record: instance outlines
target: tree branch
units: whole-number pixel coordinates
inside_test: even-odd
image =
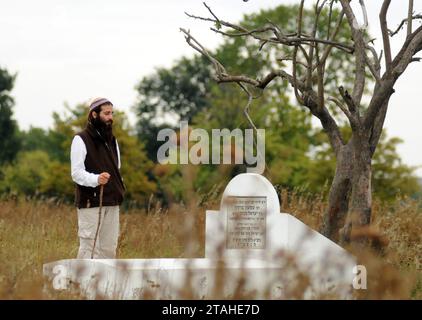
[[[298,90],[302,91],[304,96],[302,105],[308,108],[312,114],[320,120],[321,124],[329,139],[331,145],[336,155],[337,155],[340,149],[344,144],[340,131],[336,122],[329,112],[325,106],[319,107],[318,104],[318,96],[312,89],[308,88],[304,82],[297,80],[295,81],[294,77],[282,70],[278,72],[279,76],[288,81],[292,86],[296,85]]]
[[[389,98],[384,101],[384,102],[381,107],[374,122],[374,124],[371,130],[369,141],[371,156],[375,153],[379,140],[381,136],[385,118],[386,116],[387,111],[389,102]]]
[[[214,18],[207,18],[194,15],[184,12],[188,17],[214,23],[237,31],[237,33],[230,33],[214,28],[210,28],[215,32],[230,37],[250,36],[258,40],[268,42],[286,45],[289,46],[294,46],[300,44],[314,45],[317,43],[327,44],[335,47],[348,53],[353,53],[354,49],[353,46],[337,42],[318,38],[302,34],[301,32],[284,35],[280,33],[279,29],[273,25],[258,29],[250,30],[238,25],[219,19],[211,10],[204,2],[204,4]],[[274,37],[263,37],[256,34],[268,31],[272,31]],[[301,33],[300,37],[296,36]]]
[[[306,74],[306,85],[309,87],[313,86],[312,85],[312,76],[313,66],[312,68],[313,62],[314,46],[309,46],[309,51],[308,53],[309,57],[308,66]],[[315,6],[315,18],[313,28],[311,34],[312,37],[315,38],[317,29],[317,22],[319,17],[318,10],[318,6],[319,0],[318,0]],[[301,4],[303,7],[303,0]],[[302,22],[301,20],[300,23]]]
[[[219,76],[223,76],[226,72],[224,68],[220,62],[210,55],[206,49],[194,38],[190,35],[190,32],[182,28],[179,30],[185,34],[185,39],[189,46],[190,46],[201,54],[208,58],[214,66],[214,67],[216,71]]]
[[[340,29],[342,21],[343,21],[344,14],[344,10],[342,10],[340,14],[339,20],[338,20],[335,28],[333,33],[330,38],[331,41],[334,41]],[[325,65],[327,59],[333,47],[333,45],[330,45],[326,46],[321,59],[320,58],[320,63],[324,65]]]
[[[367,11],[365,5],[364,0],[359,0],[361,6],[364,19],[364,24],[363,28],[367,28],[369,23],[368,22]]]
[[[414,55],[418,53],[418,52],[422,50],[422,26],[419,26],[411,35],[407,36],[406,40],[401,49],[392,62],[392,69],[393,77],[396,79],[403,73],[409,63],[414,59]]]
[[[407,27],[407,36],[409,36],[412,32],[412,24],[413,16],[412,18],[413,12],[413,0],[409,0],[408,13],[408,17],[407,22],[408,20]]]
[[[249,123],[255,132],[258,138],[258,130],[252,119],[249,114],[250,105],[251,105],[253,98],[253,96],[247,88],[246,86],[239,82],[238,85],[242,88],[243,92],[244,90],[248,96],[248,101],[243,111]],[[257,157],[263,159],[265,166],[266,170],[269,172],[270,170],[265,160],[265,155],[260,154],[259,149],[257,145],[257,140],[253,139],[254,146],[256,147],[257,153]]]
[[[392,60],[390,42],[389,38],[387,22],[386,17],[391,0],[384,0],[381,9],[379,16],[381,29],[382,33],[384,52],[385,56],[386,70],[389,71],[391,70],[391,64]]]
[[[328,137],[331,145],[337,157],[337,155],[341,148],[344,144],[340,131],[336,122],[330,114],[327,108],[324,106],[321,108],[317,108],[316,99],[315,93],[307,97],[305,101],[309,107],[313,115],[317,117],[320,121],[322,126]],[[312,98],[310,97],[315,96]]]
[[[342,111],[347,117],[349,120],[353,117],[352,116],[350,112],[337,98],[329,96],[327,100],[335,103]]]
[[[249,114],[249,109],[252,102],[253,96],[247,88],[240,82],[237,84],[247,93],[248,97],[248,101],[244,109],[244,113],[249,123],[254,130],[256,133],[257,131],[257,130],[256,126],[251,118]]]
[[[352,97],[355,105],[359,106],[362,98],[365,85],[365,67],[366,63],[365,54],[365,48],[366,46],[363,37],[363,32],[359,29],[357,21],[355,16],[350,5],[349,0],[340,0],[344,11],[348,20],[349,25],[352,31],[354,42],[355,63],[356,67],[354,84],[353,88]],[[364,4],[362,8],[365,11],[364,9]]]
[[[293,81],[293,88],[295,96],[300,105],[304,105],[304,101],[302,97],[300,95],[298,91],[297,80],[297,68],[298,66],[297,61],[297,57],[298,45],[295,45],[293,51],[292,65]],[[303,14],[304,0],[301,0],[297,19],[297,34],[298,38],[300,38],[302,34],[302,24]],[[308,57],[307,60],[307,64],[311,63]],[[307,51],[303,49],[304,53],[305,52]]]
[[[320,64],[319,51],[318,45],[317,47],[316,45],[315,50],[317,69],[317,83],[318,103],[318,107],[321,108],[325,105],[324,81],[324,65]]]
[[[323,58],[326,59],[332,47],[336,47],[349,53],[354,53],[354,47],[347,44],[343,44],[335,41],[334,40],[340,28],[341,22],[340,20],[329,40],[316,38],[316,28],[311,36],[302,33],[301,28],[301,22],[303,15],[303,9],[299,11],[298,22],[298,32],[294,34],[284,35],[273,23],[271,26],[252,30],[226,22],[220,19],[206,6],[213,18],[206,18],[198,17],[188,14],[187,15],[193,18],[216,23],[217,29],[212,27],[212,31],[232,37],[239,36],[250,36],[262,42],[261,46],[268,42],[282,44],[293,47],[294,53],[292,58],[293,70],[292,75],[282,70],[272,71],[266,75],[263,79],[254,79],[248,76],[242,75],[229,75],[222,64],[205,49],[190,33],[184,29],[179,29],[184,33],[187,43],[198,52],[208,58],[212,63],[216,73],[215,78],[218,83],[231,82],[236,83],[247,93],[250,99],[250,93],[245,85],[247,84],[259,89],[265,89],[275,78],[279,77],[288,81],[293,88],[300,104],[309,109],[311,113],[319,119],[323,127],[329,138],[330,143],[337,155],[344,142],[336,122],[327,109],[324,104],[324,93],[323,86],[324,66],[318,54],[318,48],[315,46],[319,43],[331,47],[324,51]],[[297,60],[297,52],[300,48],[304,56],[310,66],[311,70],[315,67],[318,73],[318,93],[312,89],[312,83],[310,86],[297,78],[297,67],[300,63]],[[316,47],[317,61],[315,66],[312,65],[312,57],[313,53],[308,55],[302,45],[308,45],[312,48]],[[236,31],[234,34],[219,30],[218,24],[224,26]],[[323,0],[321,6],[317,8],[317,13],[322,9],[323,5],[329,0]],[[261,36],[266,32],[272,32],[273,36]],[[305,0],[301,0],[302,6]],[[344,16],[342,12],[340,19]]]
[[[422,19],[422,14],[416,14],[418,15],[413,15],[409,21],[409,17],[405,19],[404,18],[396,29],[397,30],[393,31],[389,30],[389,34],[391,37],[397,34],[402,28],[404,24],[409,22],[410,21],[416,20],[418,19]],[[408,33],[407,35],[409,35]]]
[[[344,90],[344,87],[340,86],[339,88],[339,92],[346,104],[351,115],[359,114],[358,113],[358,109],[354,103],[354,102],[347,90]]]
[[[327,40],[331,39],[330,38],[331,30],[331,22],[332,18],[333,6],[334,2],[332,1],[331,1],[329,9],[328,19],[327,30]]]
[[[380,62],[378,58],[377,54],[374,48],[368,45],[367,44],[366,49],[370,50],[373,56],[373,63],[368,56],[365,51],[365,60],[372,74],[376,81],[377,82],[381,81],[380,80],[380,73],[381,67]]]

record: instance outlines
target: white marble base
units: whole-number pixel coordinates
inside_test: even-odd
[[[241,296],[253,299],[281,299],[286,298],[284,288],[289,286],[297,271],[261,260],[249,259],[242,263],[240,260],[227,260],[222,267],[216,260],[204,259],[122,259],[118,260],[98,259],[94,260],[84,259],[68,259],[45,264],[43,270],[44,274],[57,290],[71,289],[70,283],[76,283],[84,297],[91,299],[183,299],[189,298],[198,299],[222,299]],[[313,278],[314,286],[313,290],[307,290],[304,297],[311,298],[316,294],[326,292],[335,283],[326,280],[321,282],[322,278],[318,276]],[[343,282],[337,284],[337,290],[341,298],[350,298],[350,284]],[[243,288],[237,287],[243,281]]]

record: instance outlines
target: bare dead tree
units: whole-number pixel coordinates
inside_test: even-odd
[[[211,17],[201,17],[186,13],[191,18],[213,23],[217,27],[210,30],[228,37],[248,37],[260,42],[260,49],[269,44],[292,47],[291,70],[279,69],[273,70],[262,78],[240,75],[228,74],[224,66],[187,30],[181,29],[188,44],[195,50],[209,59],[215,70],[215,80],[219,83],[236,83],[248,93],[250,105],[250,94],[244,86],[250,86],[263,90],[276,78],[282,78],[292,86],[297,101],[313,115],[319,119],[336,157],[336,169],[328,197],[328,208],[325,214],[321,233],[336,241],[349,242],[353,237],[353,233],[370,223],[372,202],[371,181],[371,162],[380,138],[390,98],[394,91],[394,85],[411,62],[420,60],[414,56],[422,49],[422,26],[412,31],[412,21],[422,16],[413,14],[413,1],[409,0],[408,15],[394,33],[388,29],[386,17],[391,0],[384,0],[379,15],[379,20],[382,36],[384,63],[382,61],[382,52],[378,55],[370,39],[366,39],[365,28],[368,23],[364,0],[359,0],[365,22],[363,27],[358,24],[356,16],[351,7],[350,0],[340,0],[340,14],[335,21],[331,21],[334,1],[317,0],[315,4],[313,27],[309,35],[302,30],[304,12],[304,0],[301,0],[298,9],[296,32],[287,34],[276,25],[270,22],[263,27],[251,30],[236,24],[222,20],[204,3]],[[326,63],[333,50],[342,50],[352,57],[355,67],[353,88],[350,93],[342,86],[338,87],[339,97],[330,96],[324,88]],[[338,124],[328,108],[328,102],[334,103],[346,117],[352,131],[352,137],[346,142],[340,131]],[[393,59],[390,45],[390,37],[399,32],[405,22],[407,25],[407,36],[397,55]],[[321,13],[327,5],[329,9],[328,37],[324,39],[318,37],[317,30]],[[368,107],[364,108],[362,100],[366,83],[366,73],[368,69],[374,81]],[[336,39],[344,18],[351,31],[352,39],[347,43],[341,43]],[[299,68],[306,69],[299,78]],[[384,72],[380,72],[383,64]]]

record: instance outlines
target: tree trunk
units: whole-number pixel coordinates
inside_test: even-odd
[[[363,243],[366,240],[358,239],[353,239],[353,233],[356,233],[361,227],[369,225],[371,218],[372,199],[371,180],[372,171],[371,162],[371,152],[368,144],[362,143],[356,143],[354,146],[353,169],[352,190],[350,201],[350,209],[344,226],[340,231],[340,241],[343,243],[347,243],[351,241]]]
[[[325,213],[321,233],[335,242],[347,243],[351,241],[352,230],[369,224],[371,215],[372,198],[371,191],[371,153],[368,143],[362,142],[368,140],[354,135],[346,145],[342,146],[338,153],[335,175],[329,192],[328,207]]]
[[[339,240],[339,230],[344,225],[348,210],[349,204],[349,197],[351,190],[351,183],[353,167],[353,163],[351,160],[353,155],[351,145],[347,144],[348,145],[342,146],[337,156],[335,175],[330,189],[328,201],[328,207],[324,217],[321,233],[332,240],[336,242]]]

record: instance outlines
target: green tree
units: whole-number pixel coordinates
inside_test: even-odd
[[[404,141],[402,139],[395,137],[387,139],[385,132],[384,132],[381,137],[376,151],[374,155],[372,166],[373,170],[372,188],[375,196],[382,200],[391,202],[394,199],[402,195],[406,195],[415,197],[420,195],[421,187],[414,172],[416,168],[404,164],[397,152],[397,146]]]
[[[10,94],[13,88],[16,75],[11,75],[6,69],[0,68],[0,137],[1,135],[0,144],[0,165],[13,161],[20,147],[20,142],[18,134],[18,127],[16,122],[13,118],[13,111],[14,101]]]
[[[26,151],[41,150],[46,151],[50,149],[51,143],[48,136],[48,131],[42,128],[35,127],[31,126],[27,131],[20,131],[21,145],[21,151]]]
[[[150,159],[156,162],[156,152],[160,145],[155,138],[159,130],[165,127],[172,127],[178,120],[186,120],[190,122],[197,113],[210,106],[207,98],[211,83],[209,80],[210,76],[210,69],[204,58],[200,57],[195,57],[191,59],[185,58],[180,59],[174,66],[168,69],[164,68],[157,68],[155,73],[142,79],[136,87],[138,94],[135,109],[137,120],[136,128],[138,137],[146,144],[147,153]]]
[[[421,188],[418,182],[418,179],[414,172],[416,168],[407,165],[403,163],[397,151],[397,145],[403,142],[400,138],[394,137],[388,137],[385,130],[380,139],[380,141],[374,156],[372,165],[373,167],[372,188],[374,197],[384,201],[391,202],[401,195],[416,196],[421,192]],[[321,189],[321,186],[328,186],[334,177],[336,161],[325,135],[321,134],[321,141],[325,141],[319,146],[319,150],[311,160],[307,177],[307,189],[312,192],[318,193],[322,191],[324,196],[326,196],[329,188]],[[343,136],[350,137],[351,133],[350,128],[346,127],[341,128]]]
[[[34,150],[30,151],[25,151],[18,153],[15,163],[5,166],[3,171],[4,179],[0,183],[0,193],[5,193],[19,195],[43,197],[51,198],[52,197],[59,198],[69,202],[73,201],[74,190],[72,181],[69,172],[68,165],[52,159],[49,156],[44,150]]]
[[[19,153],[14,164],[9,164],[3,169],[4,178],[0,186],[0,190],[4,193],[22,194],[31,196],[41,194],[41,182],[50,174],[47,167],[50,162],[48,154],[40,150],[32,151]]]

